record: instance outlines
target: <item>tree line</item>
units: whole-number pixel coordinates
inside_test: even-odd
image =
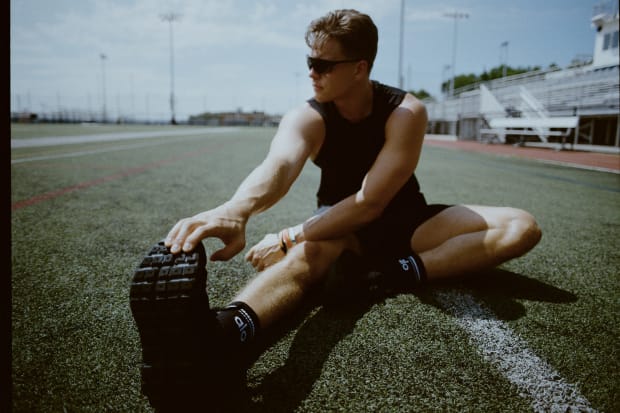
[[[541,66],[513,67],[504,65],[500,65],[480,74],[474,74],[474,73],[458,75],[454,77],[454,90],[470,85],[478,83],[529,72],[541,70]],[[411,93],[420,99],[434,98],[429,92],[423,89],[411,90],[410,93]],[[450,78],[441,84],[441,89],[443,93],[449,92]],[[552,64],[547,68],[550,70],[559,68],[556,64]]]

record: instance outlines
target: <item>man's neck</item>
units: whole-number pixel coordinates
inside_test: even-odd
[[[359,122],[371,114],[373,105],[373,86],[372,81],[368,80],[361,83],[360,87],[352,88],[350,93],[343,97],[334,101],[334,103],[340,115],[345,119],[353,123]]]

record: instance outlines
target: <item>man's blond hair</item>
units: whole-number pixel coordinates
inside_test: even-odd
[[[369,16],[352,9],[333,10],[324,16],[314,20],[310,23],[305,36],[306,43],[312,49],[320,49],[329,38],[338,41],[347,59],[358,59],[367,61],[370,73],[377,52],[378,34],[377,28]]]

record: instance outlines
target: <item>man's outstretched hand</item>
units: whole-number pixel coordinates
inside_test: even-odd
[[[165,245],[170,248],[174,255],[182,250],[186,252],[192,251],[199,242],[204,239],[214,237],[219,239],[224,243],[224,247],[214,252],[210,258],[213,261],[225,261],[230,259],[243,250],[246,244],[245,231],[247,219],[239,216],[232,213],[230,209],[224,205],[213,209],[200,213],[192,217],[181,219],[176,223],[168,234],[165,240]]]

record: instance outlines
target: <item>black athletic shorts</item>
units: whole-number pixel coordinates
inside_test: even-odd
[[[394,255],[409,252],[412,235],[420,225],[452,205],[438,204],[427,204],[423,194],[419,193],[414,198],[404,202],[393,202],[384,212],[381,217],[357,231],[356,236],[360,242],[364,258],[371,262],[380,261],[393,258]]]

